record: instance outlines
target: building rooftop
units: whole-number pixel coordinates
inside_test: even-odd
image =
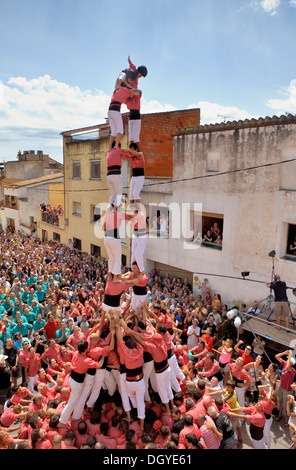
[[[52,173],[54,174],[46,175],[34,179],[28,180],[21,180],[5,179],[7,178],[2,179],[2,182],[3,186],[10,187],[18,188],[35,184],[39,184],[49,182],[52,180],[59,179],[57,178],[61,178],[65,175],[62,173]]]
[[[296,115],[290,114],[285,115],[268,117],[255,119],[256,118],[234,121],[230,121],[219,123],[199,125],[200,126],[180,128],[178,130],[178,135],[183,135],[201,133],[218,131],[231,130],[256,127],[270,126],[279,125],[296,124]]]

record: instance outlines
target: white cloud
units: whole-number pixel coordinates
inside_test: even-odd
[[[58,160],[62,160],[62,140],[60,133],[66,130],[87,127],[105,122],[111,97],[99,89],[82,91],[78,86],[71,86],[53,79],[48,74],[37,78],[29,79],[25,77],[13,77],[5,84],[0,82],[0,160],[9,158],[6,154],[8,147],[11,158],[15,158],[18,149],[42,149],[49,153],[52,151],[59,154]],[[167,104],[162,104],[155,100],[147,101],[143,97],[142,104],[142,113],[148,113],[170,111],[177,110],[174,106]],[[126,112],[127,108],[123,105],[122,112]]]
[[[296,0],[290,0],[289,3],[289,4],[291,7],[295,7],[296,9]]]
[[[24,77],[13,77],[6,84],[0,83],[0,121],[0,160],[7,159],[15,159],[18,149],[25,150],[30,149],[43,150],[57,160],[62,161],[62,140],[60,133],[66,130],[86,127],[99,124],[105,121],[110,100],[110,96],[98,89],[82,91],[78,86],[71,86],[53,79],[48,74],[37,78],[28,79]],[[244,110],[234,106],[226,106],[201,100],[198,104],[191,104],[188,108],[196,107],[201,109],[201,123],[205,124],[250,118],[254,117]],[[150,113],[172,111],[179,109],[170,104],[163,104],[155,100],[148,101],[142,98],[142,113]],[[127,111],[124,105],[122,111]]]
[[[263,0],[261,3],[262,6],[264,10],[268,13],[272,15],[276,14],[278,6],[279,8],[281,1],[282,0]]]
[[[282,98],[270,99],[267,102],[267,106],[274,110],[276,110],[276,114],[282,114],[287,113],[296,114],[296,79],[293,79],[287,87],[281,89],[278,93],[283,95],[286,97]]]
[[[245,7],[241,7],[242,12],[245,8],[249,8],[257,11],[263,8],[264,11],[272,16],[276,15],[278,7],[280,6],[281,0],[250,0],[250,2]],[[295,3],[295,0],[290,0],[290,2]]]
[[[197,105],[193,104],[188,107],[191,108],[200,108],[201,118],[201,124],[210,124],[219,123],[225,121],[229,121],[249,119],[256,118],[256,116],[250,115],[247,111],[234,106],[224,106],[217,103],[212,103],[205,101],[200,101]]]

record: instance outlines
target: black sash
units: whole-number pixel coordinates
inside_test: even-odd
[[[121,172],[121,166],[119,165],[112,165],[108,167],[107,168],[107,176],[113,175],[117,175],[119,174],[120,176]]]
[[[140,176],[144,176],[144,168],[140,167],[141,168],[132,168],[132,176],[135,177]]]
[[[79,383],[83,383],[84,382],[85,374],[86,373],[80,374],[82,373],[77,373],[76,371],[72,370],[70,373],[70,377],[75,381]]]
[[[115,111],[119,111],[120,113],[121,107],[121,103],[117,101],[112,101],[109,106],[109,110]]]
[[[167,357],[165,360],[159,363],[158,363],[154,361],[155,374],[156,373],[161,373],[166,370],[169,366],[167,359]]]
[[[115,295],[113,295],[105,294],[103,302],[105,304],[112,307],[119,307],[120,305],[120,300],[121,294]]]
[[[137,367],[139,368],[131,369],[126,369],[126,380],[130,382],[135,382],[140,381],[143,377],[143,371],[142,367]]]
[[[133,286],[133,291],[135,295],[146,295],[147,291],[147,290],[146,286]]]
[[[147,351],[144,351],[144,362],[147,363],[153,360],[153,358],[151,354]]]
[[[264,432],[264,428],[262,427],[258,427],[251,423],[250,424],[250,433],[251,437],[255,440],[261,440],[263,438]]]
[[[132,109],[130,111],[129,120],[139,120],[141,119],[140,110]]]

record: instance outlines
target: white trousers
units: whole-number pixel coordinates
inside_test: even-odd
[[[120,373],[120,379],[119,377],[120,383],[120,387],[119,389],[122,401],[123,408],[125,412],[127,412],[131,411],[131,406],[129,398],[127,393],[126,386],[126,373],[124,372],[125,373]]]
[[[174,398],[171,386],[171,370],[169,366],[166,370],[160,373],[155,373],[155,375],[157,386],[158,393],[160,397],[163,404],[170,403],[168,402]]]
[[[117,383],[116,382],[115,377],[111,371],[107,370],[106,371],[104,381],[105,388],[107,389],[109,395],[112,396],[115,392],[117,387]]]
[[[267,418],[265,423],[264,430],[264,439],[265,443],[269,449],[271,445],[271,427],[273,420],[273,419],[271,416],[268,420]]]
[[[71,392],[70,397],[60,417],[60,422],[66,425],[68,422],[73,412],[77,402],[81,394],[81,392],[83,388],[83,383],[79,383],[74,380],[70,377],[69,380],[69,385],[71,388]]]
[[[131,177],[130,188],[129,196],[130,200],[139,200],[141,199],[140,194],[143,187],[145,180],[145,176],[143,175],[139,175],[141,176],[133,176]]]
[[[120,205],[122,198],[123,188],[122,175],[120,174],[115,174],[113,175],[107,175],[107,182],[111,195],[109,199],[109,206],[114,205],[117,207]]]
[[[104,303],[103,301],[102,305],[102,309],[106,312],[106,316],[110,322],[111,318],[111,314],[108,312],[112,311],[112,317],[113,315],[114,317],[113,312],[117,312],[118,316],[120,315],[121,311],[121,307],[115,307],[109,306],[105,304]]]
[[[130,381],[126,380],[126,391],[127,395],[129,398],[133,407],[137,409],[138,420],[139,419],[145,419],[145,402],[144,398],[145,392],[145,383],[143,378],[139,381]]]
[[[254,449],[268,449],[267,445],[265,444],[264,437],[260,440],[258,440],[252,439],[252,442]]]
[[[144,258],[145,250],[147,242],[147,235],[137,236],[133,234],[132,239],[131,260],[131,264],[135,261],[136,261],[140,272],[143,272],[145,268],[144,267]]]
[[[168,360],[170,366],[171,372],[171,386],[174,392],[178,393],[182,390],[181,389],[180,385],[177,379],[181,380],[182,382],[185,378],[185,376],[180,368],[179,368],[175,354],[173,354]]]
[[[143,370],[145,386],[145,395],[144,397],[146,402],[150,402],[149,385],[149,381],[151,378],[151,376],[154,371],[154,364],[153,360],[152,360],[148,362],[144,362],[143,366]]]
[[[142,306],[142,304],[146,301],[147,295],[135,295],[133,292],[131,300],[131,308],[136,312],[138,308]]]
[[[132,120],[129,120],[129,141],[132,142],[138,143],[140,140],[141,123],[141,119],[136,119]]]
[[[32,393],[36,393],[35,389],[34,391],[34,386],[38,375],[37,375],[33,377],[28,377],[28,390]]]
[[[104,245],[106,249],[108,256],[108,270],[113,274],[117,275],[121,274],[121,266],[122,262],[121,258],[122,254],[121,244],[121,240],[113,237],[106,237],[105,235],[104,240]]]
[[[95,375],[86,374],[85,378],[81,392],[74,409],[72,417],[74,419],[80,419],[82,415],[84,408],[86,402],[90,394],[93,387],[95,376]]]
[[[105,368],[101,369],[97,369],[94,379],[93,385],[90,396],[89,397],[86,404],[89,408],[93,407],[99,395],[104,382],[106,370]]]
[[[123,134],[124,132],[122,116],[120,111],[108,110],[108,118],[110,126],[111,134],[111,136],[117,137],[116,136],[118,133]]]

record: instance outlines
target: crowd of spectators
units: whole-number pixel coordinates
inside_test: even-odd
[[[64,214],[64,211],[62,206],[61,205],[57,205],[57,207],[54,207],[48,204],[42,204],[41,203],[40,208],[42,215],[42,221],[54,225],[59,226],[59,220],[60,216]]]
[[[296,411],[294,395],[294,362],[290,350],[278,355],[275,362],[266,366],[257,343],[255,355],[252,344],[237,342],[235,327],[221,338],[219,332],[223,325],[232,323],[227,320],[228,306],[222,303],[220,295],[212,292],[206,279],[202,282],[200,294],[195,298],[189,279],[167,275],[161,275],[155,270],[147,274],[147,301],[137,313],[137,322],[130,306],[132,288],[128,288],[121,294],[121,316],[107,318],[102,307],[108,275],[107,261],[78,251],[69,246],[53,242],[44,243],[27,235],[1,232],[0,281],[0,448],[58,449],[234,449],[243,447],[242,429],[244,421],[250,422],[249,432],[254,448],[271,448],[270,426],[273,419],[284,419],[291,430],[291,447],[294,447],[296,427],[295,421]],[[151,373],[143,394],[144,411],[139,404],[121,382],[122,362],[127,366],[150,351],[155,363],[159,364],[155,358],[161,348],[165,348],[165,357],[162,361],[171,374],[166,382],[167,393],[160,389],[158,375]],[[78,394],[72,372],[83,356],[90,369],[104,370],[104,378],[100,386],[86,389],[86,382],[91,384],[91,375],[85,378]],[[141,379],[141,362],[135,379]],[[282,370],[280,382],[278,372],[280,366]],[[153,350],[153,342],[159,346]]]

